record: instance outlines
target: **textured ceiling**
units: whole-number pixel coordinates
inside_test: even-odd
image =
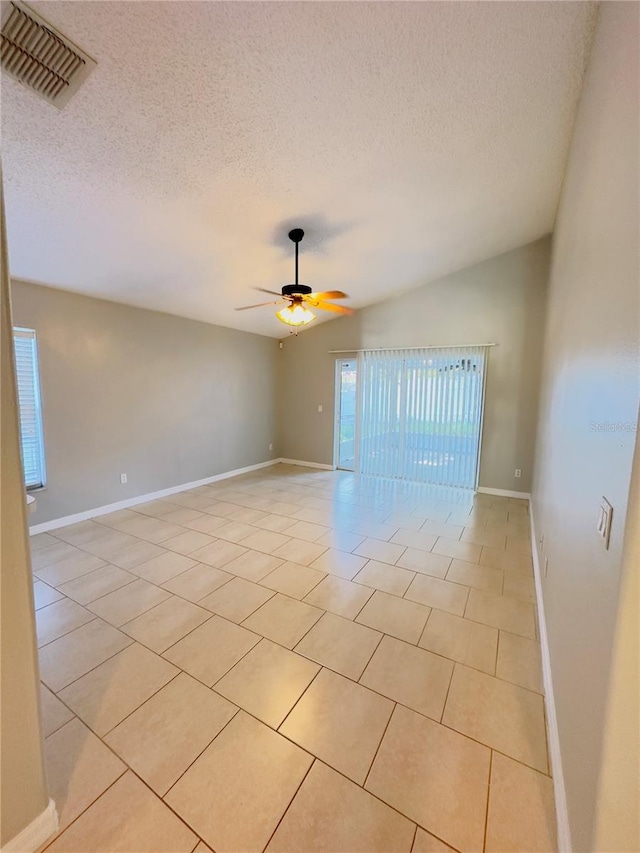
[[[2,74],[2,141],[11,269],[15,277],[278,337],[285,331],[269,308],[235,314],[233,307],[263,301],[252,285],[278,289],[293,280],[293,247],[285,233],[296,224],[308,230],[300,260],[301,280],[316,289],[345,289],[354,308],[364,306],[535,239],[552,230],[595,12],[591,3],[571,2],[69,2],[32,2],[31,6],[96,59],[97,68],[64,110],[59,111]]]

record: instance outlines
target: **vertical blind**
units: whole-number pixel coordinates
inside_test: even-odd
[[[451,486],[475,488],[477,484],[487,347],[476,347],[404,350],[366,351],[359,353],[359,430],[357,468],[360,473]]]
[[[45,485],[45,474],[44,451],[36,336],[34,330],[14,327],[14,340],[19,408],[22,455],[26,488],[35,488]]]

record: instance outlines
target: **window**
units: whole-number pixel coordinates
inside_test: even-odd
[[[45,472],[44,448],[36,333],[33,329],[14,328],[14,340],[20,421],[20,428],[24,476],[27,489],[43,487],[46,481]]]

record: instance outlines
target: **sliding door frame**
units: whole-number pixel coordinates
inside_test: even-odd
[[[477,494],[479,484],[479,479],[483,439],[486,391],[489,361],[490,348],[486,347],[484,355],[483,372],[482,383],[481,400],[480,421],[478,435],[477,458],[475,477],[473,489]]]

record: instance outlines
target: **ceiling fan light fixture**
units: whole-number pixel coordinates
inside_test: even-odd
[[[288,325],[296,327],[308,324],[315,319],[316,315],[303,305],[299,303],[287,306],[275,313],[280,321]]]

